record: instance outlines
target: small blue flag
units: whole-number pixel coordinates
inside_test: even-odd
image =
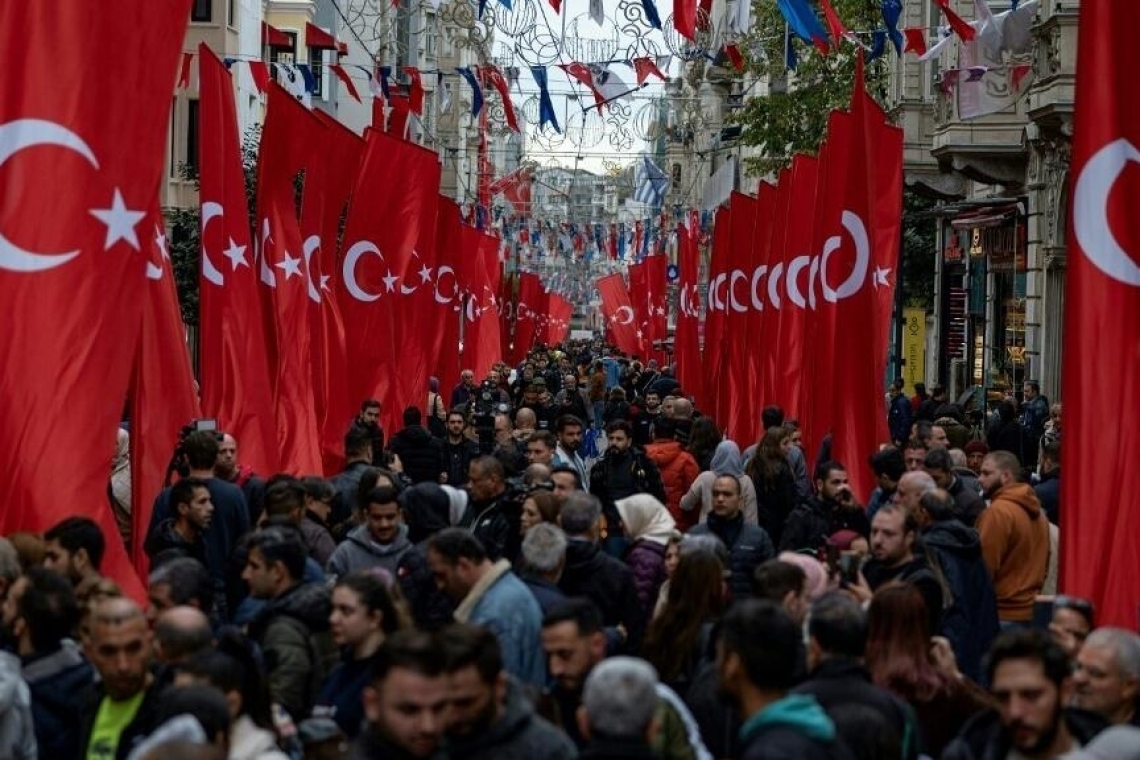
[[[659,30],[663,28],[658,10],[653,0],[642,0],[642,4],[645,12],[646,18],[652,27]]]
[[[473,92],[472,103],[472,117],[477,116],[480,112],[483,106],[483,98],[481,89],[475,76],[470,67],[457,67],[456,70],[469,84],[472,88]]]
[[[884,55],[887,36],[887,31],[881,29],[873,31],[872,38],[872,47],[867,60],[872,61]]]
[[[548,87],[548,80],[546,66],[533,66],[531,69],[532,75],[540,89],[539,98],[539,114],[540,120],[539,125],[540,131],[549,121],[555,131],[561,134],[561,130],[557,120]]]
[[[903,47],[903,35],[898,29],[898,24],[902,11],[902,5],[901,0],[883,0],[881,8],[882,17],[886,26],[887,33],[896,50],[896,53],[901,56]]]

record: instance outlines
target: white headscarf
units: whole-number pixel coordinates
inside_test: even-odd
[[[642,538],[662,545],[667,545],[675,528],[675,520],[664,505],[650,494],[641,493],[616,501],[615,505],[622,519],[631,542]]]

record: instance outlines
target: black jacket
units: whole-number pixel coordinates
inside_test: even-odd
[[[134,717],[121,733],[116,751],[113,757],[117,760],[125,760],[136,743],[144,739],[157,727],[160,703],[165,684],[165,680],[154,676]],[[83,706],[78,716],[79,732],[81,739],[80,758],[85,758],[91,755],[88,745],[102,699],[106,696],[102,682],[97,682],[85,693],[81,701]],[[49,757],[41,751],[41,757]]]
[[[493,562],[504,557],[512,561],[518,556],[521,546],[520,524],[521,520],[521,505],[511,490],[505,490],[500,494],[487,501],[470,501],[459,526],[470,530],[482,543]]]
[[[450,757],[454,760],[569,760],[577,756],[576,747],[567,735],[536,714],[531,702],[525,697],[517,683],[509,681],[506,699],[499,719],[486,729],[464,739],[451,739],[448,748]]]
[[[347,464],[343,471],[332,477],[329,481],[335,492],[331,507],[331,512],[328,522],[334,530],[351,518],[358,505],[358,492],[361,480],[365,471],[372,466],[368,463],[361,460]]]
[[[988,710],[977,715],[966,723],[956,739],[947,746],[942,755],[942,760],[1005,760],[1011,748],[1007,733],[1001,724],[999,713],[993,710]],[[1064,716],[1068,729],[1081,746],[1085,746],[1098,734],[1109,726],[1106,720],[1098,714],[1075,708],[1065,708]]]
[[[789,465],[781,464],[773,482],[768,483],[758,474],[752,479],[756,494],[758,523],[768,534],[774,545],[779,545],[782,535],[783,527],[788,517],[799,502],[799,494],[795,478]]]
[[[1059,469],[1046,474],[1042,475],[1041,480],[1033,489],[1041,503],[1042,508],[1051,522],[1059,527],[1060,507],[1059,503],[1061,486],[1060,481],[1060,473]]]
[[[828,537],[840,530],[852,530],[865,537],[869,536],[870,527],[864,511],[860,508],[850,509],[829,505],[814,497],[810,497],[795,508],[788,517],[783,527],[779,547],[779,551],[817,551],[825,544]]]
[[[200,534],[195,542],[189,542],[174,529],[174,520],[168,519],[161,522],[156,530],[148,534],[144,543],[144,550],[148,557],[152,560],[161,553],[172,550],[179,552],[180,556],[189,557],[198,561],[205,567],[210,568],[207,558],[205,542]]]
[[[888,691],[872,684],[866,669],[856,661],[844,658],[824,660],[810,675],[808,680],[794,689],[792,693],[813,695],[835,723],[837,732],[859,760],[885,760],[889,757],[899,757],[908,760],[918,756],[917,725],[914,713],[908,704]],[[884,749],[897,747],[898,754],[884,753]],[[850,708],[857,705],[868,709],[856,712]]]
[[[389,449],[400,458],[405,475],[414,483],[429,482],[439,483],[440,474],[447,471],[449,465],[445,459],[442,441],[433,437],[427,429],[420,425],[412,425],[406,427],[393,436]]]
[[[467,483],[470,463],[480,455],[479,443],[463,437],[459,443],[453,444],[446,438],[441,441],[446,464],[447,484],[457,488],[461,487]]]
[[[977,479],[972,476],[968,476],[955,472],[955,478],[948,491],[954,499],[960,520],[967,525],[973,527],[976,523],[978,517],[985,508],[985,502],[980,493],[980,489]]]
[[[624,625],[628,634],[626,651],[638,651],[646,624],[637,594],[633,573],[628,566],[600,550],[596,544],[587,540],[571,538],[567,544],[565,569],[558,585],[568,597],[585,596],[592,600],[602,612],[603,622],[606,626]]]
[[[759,526],[745,524],[742,512],[737,514],[735,520],[726,520],[710,512],[705,522],[694,527],[689,531],[689,535],[715,535],[724,543],[729,552],[730,588],[735,599],[743,599],[749,597],[752,592],[751,582],[754,570],[760,564],[775,557],[775,551],[767,532]]]
[[[873,591],[892,581],[907,582],[916,587],[922,595],[928,613],[929,631],[938,631],[941,627],[941,617],[944,604],[944,596],[941,581],[924,555],[917,555],[909,562],[899,567],[887,567],[875,559],[871,559],[864,564],[862,573]]]
[[[83,657],[76,646],[65,644],[53,652],[24,659],[22,665],[23,678],[29,686],[32,713],[39,756],[43,758],[73,758],[79,755],[81,742],[86,740],[87,734],[81,735],[76,716],[83,702],[82,697],[94,684],[95,674],[93,668]]]
[[[976,530],[954,520],[934,522],[922,533],[922,541],[928,555],[938,567],[946,583],[950,598],[944,606],[940,634],[948,639],[955,653],[959,668],[963,674],[978,682],[982,681],[982,660],[1000,629],[995,596],[992,581],[982,559],[980,538]]]
[[[666,499],[663,482],[657,466],[644,452],[633,447],[620,454],[608,452],[590,470],[590,492],[596,496],[605,504],[611,504],[621,499],[639,493],[650,493],[663,503]]]
[[[372,461],[376,466],[380,466],[384,463],[385,434],[383,428],[377,424],[367,425],[361,422],[359,417],[355,418],[350,426],[350,430],[357,432],[363,432],[370,438],[372,451]]]

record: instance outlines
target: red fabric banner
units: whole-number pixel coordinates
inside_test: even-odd
[[[629,266],[627,271],[629,296],[634,310],[634,326],[639,348],[636,353],[643,360],[647,357],[651,343],[651,336],[650,311],[648,307],[649,295],[648,273],[646,267],[646,259]]]
[[[313,390],[310,300],[319,300],[319,280],[314,282],[305,260],[305,246],[296,212],[295,176],[317,159],[314,146],[323,146],[327,127],[282,87],[273,84],[270,89],[259,154],[257,213],[261,281],[269,288],[262,295],[269,305],[276,350],[274,397],[280,470],[299,475],[321,472],[320,437]]]
[[[523,272],[519,277],[519,287],[516,308],[516,322],[512,365],[519,363],[534,344],[538,329],[537,316],[545,312],[545,305],[546,296],[540,279],[536,273]]]
[[[570,320],[573,314],[573,304],[560,294],[551,294],[549,308],[549,320],[546,341],[547,345],[556,345],[562,343],[569,334]]]
[[[768,271],[766,275],[765,302],[766,312],[763,318],[763,335],[768,347],[761,353],[762,364],[760,372],[764,390],[762,405],[782,404],[783,390],[779,384],[780,368],[785,348],[779,343],[781,314],[786,299],[784,295],[784,277],[787,266],[785,244],[791,192],[791,168],[780,169],[773,199],[773,209],[770,234],[766,237]]]
[[[667,353],[659,347],[661,342],[667,339],[667,301],[666,297],[667,275],[667,261],[665,255],[651,255],[644,260],[647,276],[647,286],[646,309],[648,313],[646,321],[648,326],[647,341],[648,346],[647,357],[657,359],[659,367],[667,362]]]
[[[742,334],[750,337],[750,345],[743,360],[748,368],[748,387],[755,400],[751,416],[741,422],[745,426],[740,441],[750,443],[755,442],[763,432],[759,414],[764,406],[773,402],[772,379],[768,368],[771,354],[775,349],[773,335],[780,315],[769,304],[768,288],[771,283],[768,278],[777,204],[777,187],[769,183],[761,182],[758,190],[756,206],[756,221],[752,246],[751,269],[744,272],[748,275],[747,301],[750,307]]]
[[[342,312],[345,319],[350,395],[355,403],[371,396],[382,400],[382,423],[388,431],[402,428],[400,402],[417,403],[423,386],[411,396],[397,389],[395,380],[400,371],[400,348],[417,333],[402,331],[411,327],[416,315],[407,312],[400,291],[408,286],[407,276],[413,250],[435,230],[440,173],[438,158],[434,153],[372,129],[367,133],[365,151],[348,214],[344,238]]]
[[[465,338],[461,364],[473,370],[477,379],[485,377],[493,365],[503,358],[499,309],[501,302],[499,296],[502,280],[502,269],[498,256],[499,240],[472,227],[464,226],[461,231],[462,249],[470,275],[467,286],[468,296],[465,312]]]
[[[692,235],[685,225],[677,225],[679,277],[675,335],[674,361],[676,366],[676,377],[685,393],[695,398],[699,407],[707,408],[704,392],[704,370],[701,362],[699,329],[701,307],[699,283],[699,249],[694,235],[700,233],[697,229]]]
[[[461,355],[459,349],[462,336],[463,308],[465,301],[465,289],[476,272],[472,271],[474,263],[463,250],[463,228],[460,210],[456,202],[444,196],[440,196],[437,223],[437,245],[441,255],[436,274],[435,285],[441,300],[439,305],[447,310],[442,319],[442,338],[433,372],[439,381],[440,392],[445,406],[450,400],[450,391],[459,383]]]
[[[717,379],[721,371],[726,337],[724,330],[726,303],[726,285],[729,275],[731,211],[729,207],[719,207],[716,212],[714,222],[712,251],[709,269],[707,302],[704,328],[703,367],[710,381],[706,383],[706,402],[719,424],[724,425],[724,416],[720,414],[724,401],[721,397],[721,386]]]
[[[147,285],[143,248],[154,229],[143,222],[162,179],[169,108],[190,3],[125,0],[106,6],[73,0],[50,3],[1,3],[0,24],[5,39],[0,58],[18,80],[0,90],[0,221],[4,244],[0,249],[0,300],[8,317],[0,337],[0,362],[6,370],[0,393],[3,408],[0,460],[5,478],[4,510],[0,510],[0,535],[22,530],[42,532],[68,517],[84,515],[99,523],[107,543],[100,571],[118,582],[129,596],[144,602],[144,590],[129,560],[106,495],[120,416],[126,402]],[[105,88],[106,80],[130,85]]]
[[[154,502],[162,489],[166,470],[178,441],[182,427],[201,415],[173,274],[161,212],[156,202],[142,228],[149,258],[146,268],[147,285],[134,364],[131,399],[130,457],[131,465],[132,525],[130,549],[134,567],[140,578],[148,577],[149,561],[143,547]]]
[[[752,416],[755,395],[749,382],[750,370],[746,358],[747,346],[739,338],[747,326],[749,272],[753,269],[751,263],[758,206],[756,199],[734,191],[730,197],[729,251],[726,265],[728,272],[723,292],[723,345],[720,369],[717,376],[720,384],[718,411],[718,421],[729,436],[737,440],[743,440],[744,427],[751,427],[743,421]]]
[[[1081,10],[1077,70],[1076,130],[1073,140],[1070,250],[1065,294],[1064,371],[1065,406],[1064,449],[1066,477],[1062,481],[1061,589],[1094,601],[1098,626],[1117,626],[1136,631],[1140,583],[1140,550],[1136,545],[1140,516],[1135,508],[1140,496],[1140,483],[1133,474],[1140,446],[1136,425],[1122,418],[1121,410],[1135,409],[1140,400],[1140,218],[1135,211],[1140,205],[1140,104],[1130,83],[1140,52],[1134,40],[1135,5],[1124,0],[1105,0],[1083,4]],[[1111,403],[1105,397],[1106,388],[1111,388]]]
[[[620,352],[633,355],[639,351],[639,343],[636,333],[635,313],[626,284],[619,273],[600,278],[596,282],[601,298],[602,311],[614,339],[614,343]]]

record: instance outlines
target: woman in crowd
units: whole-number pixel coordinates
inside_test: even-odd
[[[943,639],[931,639],[928,614],[921,594],[912,584],[900,583],[881,587],[872,598],[868,614],[868,637],[866,651],[866,666],[875,684],[892,692],[909,703],[915,711],[920,730],[920,746],[926,755],[937,758],[970,717],[992,705],[988,696],[977,684],[957,672],[948,643]]]
[[[664,567],[666,578],[659,590],[652,617],[656,620],[664,609],[667,599],[671,582],[679,563],[681,547],[684,536],[679,530],[673,530],[666,545],[664,559]]]
[[[758,444],[756,452],[749,461],[746,472],[756,491],[758,523],[768,534],[774,545],[778,546],[785,521],[798,502],[796,484],[787,457],[787,451],[793,445],[790,429],[783,427],[773,427],[765,431]]]
[[[630,545],[624,560],[632,570],[639,600],[646,615],[651,614],[660,589],[667,577],[665,566],[666,550],[675,529],[675,523],[664,504],[650,494],[636,494],[627,498],[616,501],[615,505],[624,525]]]
[[[710,468],[713,455],[717,447],[723,439],[723,434],[712,417],[708,416],[702,416],[693,421],[687,448],[689,452],[697,462],[700,471],[706,471]]]
[[[713,552],[702,549],[682,552],[662,613],[650,624],[642,650],[642,657],[656,668],[662,683],[669,685],[683,700],[701,664],[712,658],[712,630],[727,604],[727,591],[724,563]]]
[[[196,656],[179,667],[175,680],[176,686],[197,685],[209,685],[218,689],[226,696],[230,709],[231,720],[228,760],[288,760],[288,756],[278,749],[277,737],[273,728],[267,682],[257,663],[251,644],[233,628],[220,635],[216,648]]]
[[[693,483],[688,492],[681,500],[681,509],[687,511],[700,507],[699,522],[704,522],[712,507],[712,486],[718,476],[731,475],[737,478],[741,487],[741,507],[746,524],[757,525],[757,498],[752,479],[744,473],[740,449],[734,441],[724,440],[718,444],[710,464],[710,469],[700,474]]]
[[[399,588],[390,574],[379,568],[352,573],[338,580],[332,595],[332,611],[329,618],[331,634],[334,642],[342,650],[342,661],[326,678],[318,696],[314,714],[332,717],[349,738],[356,737],[363,720],[362,698],[363,690],[368,683],[374,658],[388,635],[411,626]]]
[[[531,491],[527,496],[522,505],[520,523],[520,532],[524,535],[533,526],[543,522],[557,524],[561,505],[561,499],[549,491],[540,488]]]

